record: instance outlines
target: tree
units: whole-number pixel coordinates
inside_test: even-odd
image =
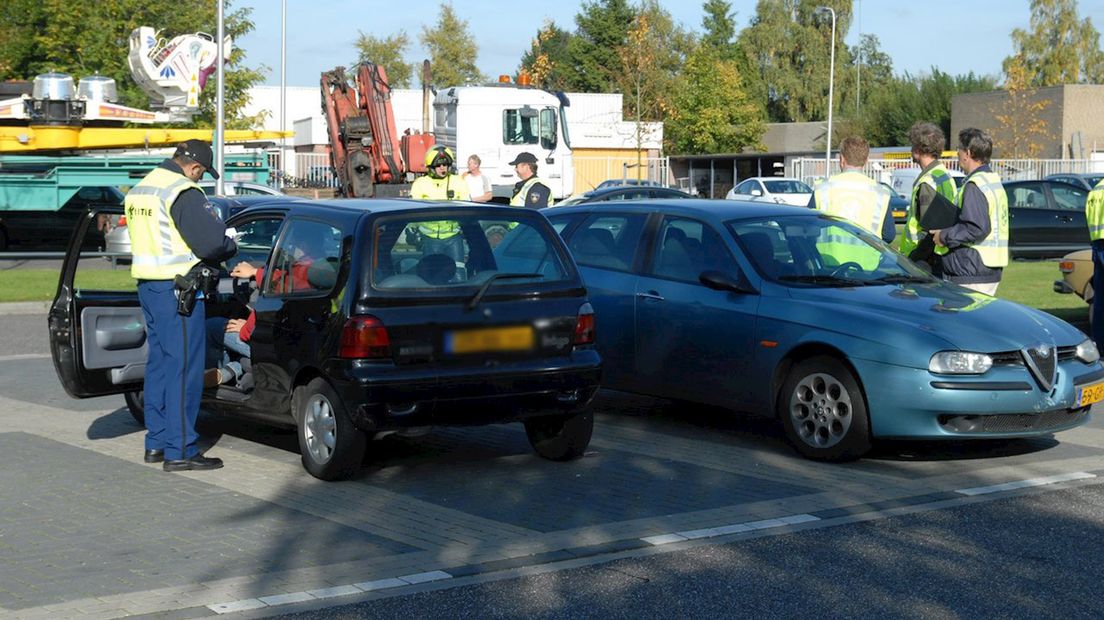
[[[853,119],[869,142],[875,146],[908,145],[908,130],[916,121],[929,121],[939,125],[950,140],[952,97],[957,94],[991,91],[996,87],[996,78],[980,76],[971,73],[954,77],[933,67],[931,73],[914,77],[906,73],[902,76],[893,78],[883,86],[873,91],[865,102],[859,118]]]
[[[450,1],[441,5],[439,18],[435,27],[423,26],[420,40],[429,50],[434,85],[442,87],[461,85],[483,81],[483,76],[475,64],[478,53],[478,47],[468,29],[468,23],[457,16]]]
[[[531,77],[534,84],[551,90],[569,90],[569,73],[571,66],[571,59],[568,51],[569,41],[572,35],[559,27],[551,20],[546,20],[531,43],[531,48],[523,55],[519,69],[528,73]]]
[[[614,89],[619,65],[618,49],[625,45],[630,25],[636,13],[625,0],[597,0],[593,2],[585,2],[575,18],[577,29],[574,36],[568,41],[568,53],[572,63],[567,73],[567,81],[571,89],[586,92],[608,92]]]
[[[850,51],[842,43],[846,37],[851,17],[851,0],[759,0],[750,26],[741,31],[737,44],[747,66],[750,90],[754,99],[765,101],[770,120],[776,122],[794,122],[826,119],[831,47],[835,45],[835,84],[840,85],[850,61]],[[836,35],[833,43],[830,19],[816,14],[816,9],[820,4],[834,8],[836,15]],[[841,89],[834,89],[838,104]]]
[[[669,149],[675,153],[688,154],[738,152],[747,147],[762,148],[760,142],[765,129],[762,108],[750,99],[744,87],[744,80],[739,71],[738,62],[718,58],[709,46],[700,45],[687,59],[680,86],[677,90],[665,126],[665,136]]]
[[[414,70],[413,63],[404,62],[403,57],[409,44],[409,39],[405,31],[400,30],[397,34],[386,37],[378,37],[358,31],[358,37],[355,43],[358,53],[358,62],[370,62],[380,66],[385,70],[391,87],[396,88],[406,88],[410,86]]]
[[[1039,96],[1035,89],[1028,86],[1033,73],[1022,64],[1014,63],[1010,66],[1005,84],[1006,98],[1000,103],[993,106],[990,110],[998,125],[992,129],[997,144],[1003,157],[1033,159],[1043,156],[1047,143],[1052,140],[1053,134],[1047,122],[1040,116],[1051,104],[1051,99]]]
[[[1002,68],[1010,80],[1015,75],[1020,87],[1041,87],[1077,83],[1101,83],[1104,79],[1104,53],[1100,48],[1099,34],[1089,18],[1081,19],[1078,15],[1076,0],[1031,0],[1030,32],[1018,28],[1011,31],[1014,53],[1003,61]]]
[[[881,51],[878,36],[871,34],[862,34],[858,45],[850,49],[852,63],[842,76],[837,75],[837,80],[842,79],[842,84],[837,83],[837,87],[842,86],[839,112],[851,111],[853,105],[854,114],[858,114],[865,103],[871,99],[872,94],[879,92],[893,81],[893,73],[892,60],[889,55]]]
[[[153,26],[169,37],[198,31],[216,32],[216,6],[207,0],[178,0],[172,3],[151,3],[144,0],[103,0],[93,3],[72,3],[61,0],[7,0],[0,4],[0,36],[0,79],[32,79],[35,75],[49,71],[61,71],[79,77],[96,73],[116,80],[121,104],[143,108],[149,107],[149,98],[134,82],[127,65],[128,36],[137,26]],[[229,57],[225,77],[225,110],[228,128],[252,127],[259,119],[242,116],[241,111],[248,101],[248,88],[262,79],[264,70],[245,67],[245,50],[235,47]],[[236,38],[252,30],[249,7],[229,11],[225,17],[226,32]],[[201,109],[195,123],[201,126],[213,125],[215,89],[213,79],[201,94]]]
[[[722,58],[733,59],[737,53],[734,40],[736,32],[735,14],[731,11],[731,3],[724,0],[707,0],[703,5],[702,34],[701,43],[720,54]]]

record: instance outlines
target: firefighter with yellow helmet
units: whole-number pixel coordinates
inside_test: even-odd
[[[427,174],[416,179],[411,188],[411,198],[431,201],[470,200],[467,183],[452,170],[455,159],[452,151],[447,147],[438,145],[429,149],[425,156]],[[456,261],[463,261],[464,247],[459,222],[447,220],[419,222],[416,226],[420,249],[424,255],[439,253],[444,254]]]

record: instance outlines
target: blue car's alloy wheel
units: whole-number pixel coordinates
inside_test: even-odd
[[[851,371],[837,359],[826,356],[818,356],[801,361],[791,370],[779,399],[780,415],[788,437],[797,450],[809,458],[834,461],[858,458],[870,449],[869,424],[864,397]]]

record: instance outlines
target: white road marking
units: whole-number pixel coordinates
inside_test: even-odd
[[[1070,473],[1016,481],[989,486],[958,489],[954,492],[968,496],[974,496],[1010,490],[1040,486],[1076,480],[1095,478],[1095,474],[1084,472],[1073,472]]]
[[[219,615],[261,608],[350,595],[398,587],[450,579],[454,576],[444,571],[437,570],[406,575],[400,577],[383,579],[302,592],[287,593],[215,604],[205,606]]]
[[[784,526],[788,525],[819,521],[819,518],[809,514],[796,514],[778,518],[747,522],[697,530],[690,530],[642,538],[641,540],[655,546],[688,540],[692,540]]]

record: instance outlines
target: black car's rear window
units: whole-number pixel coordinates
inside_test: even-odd
[[[518,216],[478,214],[467,215],[454,213],[425,215],[414,213],[384,218],[377,222],[373,231],[374,246],[371,258],[371,288],[387,292],[426,292],[433,295],[448,294],[454,290],[458,294],[469,294],[471,289],[493,281],[492,286],[540,282],[547,283],[574,281],[576,276],[565,255],[553,230],[542,220],[533,217],[531,213],[519,211]]]

